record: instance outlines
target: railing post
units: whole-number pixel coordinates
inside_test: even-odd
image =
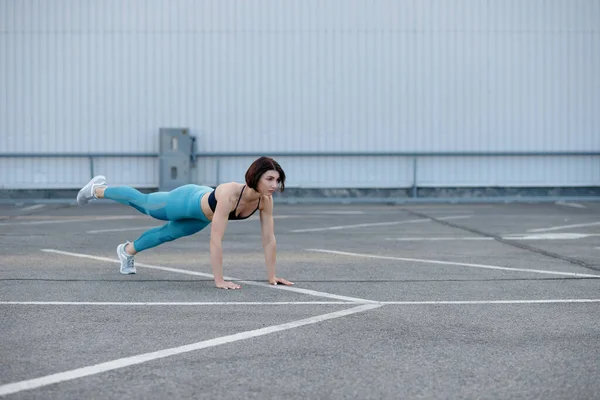
[[[418,197],[417,186],[417,157],[413,157],[413,177],[412,196],[413,198],[417,198]]]
[[[93,156],[89,156],[90,172],[91,180],[94,176],[94,158]]]
[[[220,183],[220,157],[217,157],[216,166],[216,185],[214,186],[218,186]]]

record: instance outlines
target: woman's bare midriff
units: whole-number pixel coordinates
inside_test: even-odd
[[[210,207],[208,201],[211,192],[206,192],[202,197],[200,202],[202,211],[209,221],[212,221],[214,213]]]

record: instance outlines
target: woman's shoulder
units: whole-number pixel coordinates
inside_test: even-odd
[[[269,207],[272,211],[273,207],[273,197],[268,195],[261,195],[260,199],[259,210],[263,210],[267,207]]]
[[[240,186],[243,184],[233,181],[229,181],[231,182],[226,182],[218,184],[216,187],[217,188],[221,187],[236,186]]]
[[[222,183],[216,186],[214,191],[215,195],[219,197],[219,198],[223,198],[223,196],[228,197],[233,197],[240,194],[241,186],[238,182],[228,182],[226,183]]]
[[[243,185],[237,182],[232,181],[230,182],[222,183],[218,185],[215,188],[215,192],[216,190],[223,191],[239,191]]]

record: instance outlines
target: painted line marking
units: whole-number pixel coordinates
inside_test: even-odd
[[[336,211],[332,210],[332,211],[313,212],[307,215],[354,215],[365,214],[363,213],[365,212],[356,210],[357,211],[346,210],[348,211]]]
[[[291,230],[290,232],[294,233],[311,232],[346,229],[353,228],[367,227],[374,226],[384,226],[413,223],[426,222],[430,221],[430,219],[418,219],[414,220],[409,220],[388,222],[356,224],[352,225],[336,226],[320,228],[315,228],[301,229]]]
[[[326,301],[321,302],[317,301],[309,302],[205,302],[91,302],[37,301],[0,301],[0,305],[38,305],[61,306],[65,305],[84,306],[212,306],[267,305],[356,305],[356,302]],[[527,299],[523,300],[466,300],[450,301],[446,300],[434,301],[389,301],[365,302],[361,304],[397,305],[450,305],[473,304],[541,304],[564,303],[595,303],[600,302],[600,299],[538,299],[530,300]]]
[[[91,306],[207,306],[248,305],[356,305],[356,302],[330,301],[311,301],[267,302],[206,302],[95,302],[81,301],[77,302],[69,301],[0,301],[0,305],[49,305],[54,306],[58,305]],[[372,303],[364,302],[367,305]]]
[[[546,234],[535,235],[519,234],[515,234],[508,236],[502,236],[503,239],[510,240],[545,240],[578,239],[593,236],[600,236],[600,234],[592,233],[550,233]],[[482,237],[435,237],[431,238],[423,237],[395,238],[387,238],[384,240],[397,241],[470,241],[478,241],[495,240],[494,238],[480,236]],[[159,226],[139,226],[141,227],[118,228],[111,229],[91,230],[85,232],[89,234],[96,234],[112,232],[119,232],[145,230],[155,228]]]
[[[490,300],[476,301],[478,300],[470,301],[383,301],[379,304],[386,305],[457,305],[480,304],[546,304],[569,303],[599,303],[600,299],[541,299],[537,300]]]
[[[287,219],[302,218],[305,216],[301,215],[276,215],[272,217],[274,218],[272,219]],[[247,219],[250,220],[260,220],[260,216],[254,215]]]
[[[65,223],[83,222],[96,221],[121,220],[140,219],[140,217],[134,216],[100,216],[96,217],[92,217],[72,219],[51,220],[33,221],[20,222],[4,223],[0,223],[0,226],[30,225],[54,224]]]
[[[545,274],[582,277],[600,278],[600,275],[551,271],[544,270],[515,268],[478,264],[456,262],[452,262],[436,260],[420,259],[373,255],[321,249],[305,249],[308,251],[333,254],[339,255],[359,257],[382,259],[390,260],[405,261],[434,264],[463,266],[476,268],[500,270],[520,272],[527,272]]]
[[[111,232],[122,232],[126,231],[145,230],[154,228],[159,226],[139,226],[141,227],[120,228],[111,229],[93,230],[86,231],[86,233],[91,234],[95,234]]]
[[[292,305],[356,305],[356,302],[340,301],[237,301],[221,302],[217,301],[195,302],[141,302],[137,301],[131,302],[103,301],[0,301],[0,305],[19,305],[50,306],[269,306]],[[600,299],[538,299],[536,300],[436,300],[414,301],[389,301],[365,302],[361,304],[399,305],[432,305],[471,304],[542,304],[565,303],[600,303]]]
[[[595,236],[600,236],[600,234],[594,233],[541,233],[543,234],[531,235],[522,235],[504,236],[503,239],[510,240],[564,240],[577,239]]]
[[[575,203],[570,203],[558,201],[554,204],[558,205],[571,207],[578,208],[585,208],[587,207],[581,204]]]
[[[333,230],[337,230],[355,228],[377,226],[384,226],[415,223],[429,222],[433,219],[425,218],[427,219],[422,219],[408,220],[387,222],[373,223],[367,223],[350,225],[315,228],[301,229],[291,230],[292,233],[312,232]],[[464,216],[453,216],[437,218],[439,220],[463,219],[472,217],[470,216],[462,215]]]
[[[591,223],[577,224],[569,225],[557,226],[546,228],[531,229],[527,231],[529,232],[544,232],[558,230],[574,228],[593,226],[596,226],[600,225],[600,222],[595,222]]]
[[[278,332],[346,316],[353,314],[371,310],[382,306],[378,304],[366,304],[344,310],[330,313],[282,324],[243,332],[186,345],[114,360],[41,377],[7,384],[0,386],[0,396],[17,393],[22,391],[34,389],[62,382],[102,373],[163,358],[208,348]]]
[[[43,204],[36,204],[38,205],[34,205],[21,208],[21,211],[30,211],[40,209],[45,207],[45,205]]]
[[[224,279],[254,286],[266,287],[273,289],[285,290],[303,294],[334,299],[336,300],[345,301],[356,303],[377,303],[374,301],[351,297],[337,295],[328,293],[282,285],[273,285],[266,283],[247,281],[241,280],[231,277],[225,276]],[[179,273],[188,275],[206,277],[214,280],[213,274],[204,273],[176,268],[159,266],[141,263],[136,262],[136,266],[163,271]],[[120,261],[118,260],[105,257],[101,257],[52,249],[40,249],[44,252],[89,259],[100,261],[115,263],[120,263]]]
[[[600,236],[600,234],[594,233],[542,233],[537,235],[533,234],[530,235],[526,234],[515,234],[508,236],[502,236],[502,239],[507,240],[566,240],[577,239],[595,236]],[[399,241],[476,241],[495,240],[495,238],[489,237],[435,237],[431,238],[421,237],[413,237],[411,238],[387,238],[384,240]]]
[[[431,238],[419,237],[414,237],[410,238],[387,238],[384,240],[403,241],[451,241],[458,240],[471,241],[490,240],[494,240],[494,238],[488,237],[435,237]]]

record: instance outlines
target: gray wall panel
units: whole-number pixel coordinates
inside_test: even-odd
[[[453,2],[372,0],[326,1],[227,0],[218,2],[185,0],[35,1],[0,1],[0,152],[157,152],[159,127],[189,127],[198,138],[199,151],[342,151],[557,151],[600,150],[600,23],[600,2],[596,0],[458,0]],[[596,161],[572,158],[518,159],[514,165],[501,158],[454,159],[433,158],[420,161],[422,184],[443,186],[504,184],[514,186],[599,185]],[[286,160],[293,172],[289,181],[304,187],[371,186],[395,187],[412,181],[411,159],[335,158],[317,160],[324,167],[316,175],[296,166],[312,165],[313,158]],[[2,159],[2,166],[19,174],[5,174],[1,184],[7,188],[25,183],[60,185],[82,161],[70,159],[59,162],[43,159],[36,161],[46,166],[43,180],[25,161]],[[116,183],[156,185],[158,173],[143,159],[98,161],[97,171],[125,168],[128,174],[115,174]],[[221,159],[219,180],[244,174],[248,160]],[[217,183],[216,161],[209,158],[193,174],[198,183]],[[382,171],[372,180],[362,173],[371,168]]]

